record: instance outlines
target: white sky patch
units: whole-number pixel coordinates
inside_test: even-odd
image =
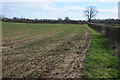
[[[112,13],[118,13],[118,8],[113,8],[111,9],[98,9],[99,12],[103,12]]]
[[[77,12],[70,12],[72,11],[62,12],[62,13],[58,11],[59,12],[53,12],[55,13],[54,16],[52,12],[51,11],[48,16],[48,13],[43,13],[45,12],[41,13],[41,18],[43,19],[47,18],[45,19],[58,19],[58,17],[62,18],[63,20],[66,16],[73,20],[81,20],[79,19],[84,20],[86,18],[83,17],[83,13]],[[52,16],[49,16],[50,15]],[[62,16],[59,16],[60,15]]]
[[[110,14],[106,13],[102,14],[103,13],[98,13],[96,17],[98,19],[117,19],[118,17],[118,15],[117,14],[109,13]]]
[[[2,2],[101,2],[112,3],[116,3],[120,0],[2,0]]]
[[[59,13],[70,11],[71,10],[82,11],[86,8],[79,6],[66,6],[59,8],[55,7],[55,4],[54,4],[50,2],[44,2],[42,3],[30,3],[26,4],[26,6],[31,7],[31,6],[37,8],[44,10],[54,11],[55,12],[61,12]]]
[[[31,2],[24,5],[28,7],[33,7],[42,9],[49,10],[52,8],[54,8],[54,4],[51,2],[47,2],[41,3],[43,2],[39,3],[35,3],[37,2],[31,3]]]
[[[77,10],[79,11],[82,10],[86,9],[80,6],[67,6],[62,9],[69,10]]]
[[[92,3],[87,6],[96,6],[96,4],[94,3]]]

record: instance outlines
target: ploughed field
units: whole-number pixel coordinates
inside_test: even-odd
[[[5,22],[1,25],[3,25],[3,31],[2,36],[3,34],[2,42],[2,55],[3,61],[2,59],[3,65],[3,77],[14,78],[24,78],[22,77],[31,78],[75,78],[79,78],[83,75],[84,69],[84,65],[85,55],[90,45],[91,34],[90,33],[84,26],[85,25],[69,24],[41,24],[13,23],[5,23]]]

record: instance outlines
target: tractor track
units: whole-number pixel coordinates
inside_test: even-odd
[[[85,33],[81,40],[80,39],[79,43],[76,44],[74,48],[73,48],[68,52],[67,53],[65,56],[63,63],[56,64],[58,65],[50,68],[52,69],[49,68],[47,72],[42,74],[40,77],[45,78],[81,78],[82,73],[83,75],[84,69],[84,63],[86,52],[87,52],[89,47],[90,47],[91,34],[90,33],[87,29],[85,29]]]

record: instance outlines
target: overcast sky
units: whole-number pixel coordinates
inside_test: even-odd
[[[2,3],[2,13],[0,10],[0,14],[1,13],[7,17],[11,18],[13,17],[17,17],[22,18],[20,17],[35,19],[35,18],[40,19],[58,19],[58,17],[61,17],[63,20],[67,15],[70,19],[79,20],[85,20],[85,18],[83,14],[83,12],[86,8],[88,6],[95,6],[99,12],[96,18],[99,19],[115,18],[116,20],[118,17],[118,1],[120,0],[3,0]]]

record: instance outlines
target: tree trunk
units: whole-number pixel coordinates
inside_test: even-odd
[[[91,20],[89,18],[88,22],[91,23]]]

